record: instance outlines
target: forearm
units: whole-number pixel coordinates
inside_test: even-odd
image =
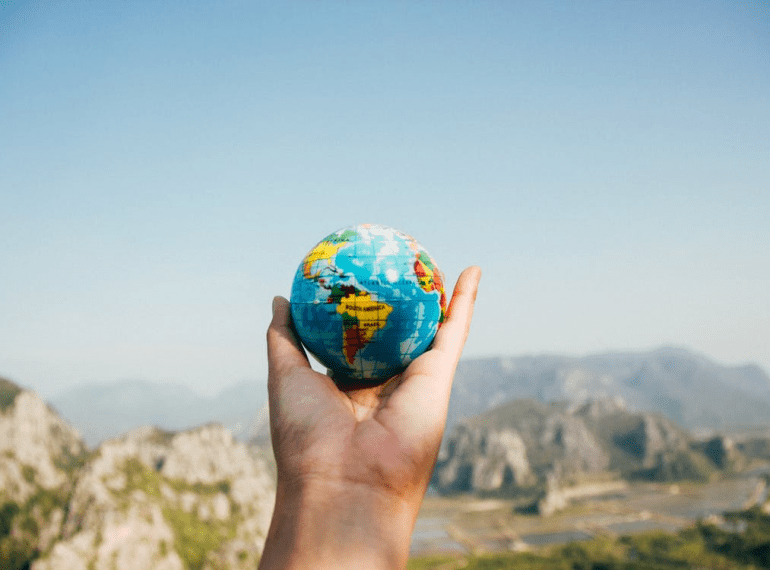
[[[343,485],[316,484],[293,489],[279,489],[273,516],[259,568],[263,570],[294,570],[299,569],[344,570],[351,569],[391,570],[404,568],[408,557],[411,534],[422,497],[398,497],[382,491],[374,491],[366,485],[347,484]]]

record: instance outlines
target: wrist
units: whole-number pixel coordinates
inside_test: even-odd
[[[322,569],[335,570],[368,568],[373,570],[403,568],[408,560],[410,537],[423,495],[406,497],[354,482],[305,481],[300,484],[278,484],[275,507],[259,570],[290,569]]]

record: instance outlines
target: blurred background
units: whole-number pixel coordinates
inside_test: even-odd
[[[434,256],[452,284],[463,267],[477,263],[486,272],[466,356],[644,350],[663,345],[684,346],[728,364],[756,363],[770,369],[769,145],[770,33],[765,2],[342,2],[262,2],[9,0],[0,7],[0,372],[50,397],[82,384],[143,380],[181,385],[208,397],[243,380],[265,381],[264,338],[272,295],[287,295],[301,257],[330,231],[367,221],[396,227],[415,236]]]
[[[267,429],[265,335],[273,295],[288,296],[296,267],[315,243],[339,228],[365,222],[392,226],[416,237],[435,257],[450,287],[464,267],[477,263],[484,271],[471,334],[455,380],[444,445],[414,533],[410,568],[744,568],[770,565],[770,349],[770,9],[766,1],[383,1],[0,0],[0,568],[16,569],[127,568],[206,570],[256,568],[272,510],[275,476]]]

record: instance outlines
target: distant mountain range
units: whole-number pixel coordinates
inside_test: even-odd
[[[689,430],[720,430],[758,426],[770,426],[770,377],[757,365],[722,366],[703,356],[683,348],[663,347],[652,351],[635,353],[618,352],[579,357],[551,355],[462,360],[457,371],[449,410],[448,430],[464,418],[470,418],[511,400],[527,398],[543,402],[579,402],[600,398],[622,398],[629,410],[657,412]]]
[[[613,352],[582,357],[545,355],[467,359],[461,361],[456,374],[449,410],[447,433],[461,420],[480,414],[509,401],[526,398],[542,402],[579,402],[602,398],[621,398],[630,411],[658,412],[686,429],[711,431],[754,426],[770,427],[770,378],[758,365],[722,366],[704,356],[683,348],[664,347],[647,352]],[[240,439],[267,436],[266,386],[263,382],[244,382],[228,388],[215,397],[204,398],[184,386],[136,381],[78,387],[49,400],[62,417],[76,427],[91,446],[107,438],[122,434],[138,426],[151,425],[170,430],[186,429],[212,421],[221,423]]]
[[[120,435],[140,426],[152,426],[173,431],[186,429],[212,422],[219,422],[240,439],[249,439],[267,431],[266,386],[256,382],[243,382],[230,387],[211,398],[202,397],[187,387],[171,384],[160,384],[143,381],[124,381],[120,383],[79,386],[49,400],[51,404],[63,418],[77,428],[90,447],[106,439]]]

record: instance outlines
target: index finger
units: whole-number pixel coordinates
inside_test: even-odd
[[[391,418],[405,441],[422,441],[426,438],[433,438],[437,446],[443,432],[454,373],[469,331],[473,308],[482,271],[476,266],[465,269],[461,274],[454,289],[446,319],[434,338],[433,346],[411,363],[403,374],[400,382],[391,388],[391,393],[382,412],[384,417]]]
[[[437,332],[433,342],[432,349],[446,354],[452,357],[456,366],[469,332],[473,311],[478,289],[478,285],[481,277],[481,269],[475,265],[464,270],[460,276],[455,287],[447,314],[444,322]]]

